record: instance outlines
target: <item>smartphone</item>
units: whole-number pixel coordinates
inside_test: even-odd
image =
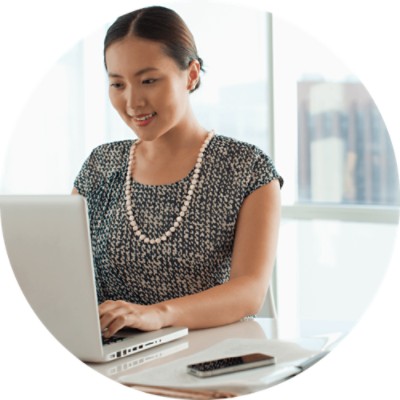
[[[275,357],[269,355],[258,353],[254,353],[233,357],[217,359],[199,363],[193,364],[187,366],[187,372],[198,377],[208,377],[255,368],[275,364]]]

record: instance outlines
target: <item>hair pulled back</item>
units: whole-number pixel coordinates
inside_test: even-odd
[[[194,39],[192,34],[183,20],[175,11],[161,6],[153,6],[136,10],[121,16],[110,26],[106,34],[104,42],[104,62],[107,69],[105,54],[110,45],[129,36],[133,36],[144,39],[155,41],[162,44],[165,54],[173,59],[181,70],[186,70],[192,61],[197,59],[203,72],[203,61],[198,55]],[[200,78],[196,86],[191,92],[195,91],[200,85]]]

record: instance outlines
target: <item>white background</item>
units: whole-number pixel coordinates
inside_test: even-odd
[[[0,162],[6,153],[9,138],[25,104],[33,90],[57,59],[84,36],[123,13],[154,3],[146,1],[79,1],[22,0],[18,1],[2,1],[0,7]],[[398,41],[400,30],[395,1],[320,0],[230,1],[230,2],[267,9],[295,24],[316,37],[336,54],[363,82],[376,102],[385,121],[393,142],[398,160],[400,159],[400,115],[398,95],[400,88],[400,56]],[[291,398],[320,399],[382,398],[390,400],[400,398],[398,376],[400,357],[399,291],[400,241],[398,236],[395,253],[382,285],[369,309],[353,331],[329,356],[301,375],[252,398],[287,399]],[[0,337],[2,345],[0,364],[0,396],[9,399],[32,398],[51,399],[56,397],[60,399],[81,398],[86,395],[98,399],[129,399],[137,394],[93,372],[63,349],[36,319],[25,301],[13,276],[3,245],[0,240]]]

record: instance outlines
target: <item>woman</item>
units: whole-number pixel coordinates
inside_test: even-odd
[[[258,312],[264,301],[274,264],[280,215],[280,186],[283,182],[269,158],[254,146],[215,134],[202,127],[190,107],[190,93],[199,88],[202,65],[192,35],[180,17],[174,11],[161,7],[148,7],[122,16],[110,27],[105,38],[104,59],[110,85],[109,96],[113,106],[139,139],[105,144],[95,149],[84,164],[75,182],[73,193],[84,195],[88,204],[101,326],[104,336],[108,337],[125,327],[153,330],[168,326],[185,326],[191,329],[211,327],[231,323]]]

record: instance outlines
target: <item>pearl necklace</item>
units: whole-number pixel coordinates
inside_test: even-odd
[[[174,224],[162,235],[160,237],[151,239],[144,234],[137,224],[134,218],[133,213],[131,190],[131,176],[133,176],[133,167],[135,163],[135,154],[136,146],[140,143],[140,139],[133,143],[130,150],[128,166],[125,185],[125,199],[128,219],[136,237],[145,244],[158,244],[172,236],[172,235],[181,224],[187,212],[199,178],[205,150],[214,135],[214,131],[210,131],[207,136],[205,141],[200,149],[189,189],[185,197],[179,214],[175,220]]]

